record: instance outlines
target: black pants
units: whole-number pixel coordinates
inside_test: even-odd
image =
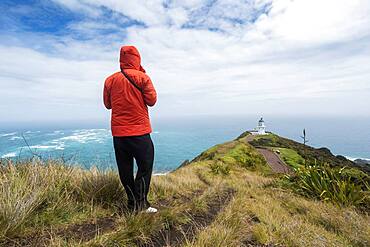
[[[128,200],[128,208],[132,210],[140,210],[148,208],[150,205],[147,199],[151,179],[154,157],[154,146],[149,133],[141,136],[117,137],[113,137],[114,149],[121,182],[122,182],[126,192]],[[136,176],[134,179],[134,158],[138,167]]]

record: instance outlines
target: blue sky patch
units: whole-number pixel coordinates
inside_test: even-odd
[[[56,34],[62,31],[70,22],[79,21],[82,19],[81,14],[74,13],[51,2],[41,1],[37,0],[23,1],[20,0],[14,1],[5,0],[0,2],[0,8],[3,14],[0,18],[0,25],[3,30],[22,31],[34,32],[51,33]]]

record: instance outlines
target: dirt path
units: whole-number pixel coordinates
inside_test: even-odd
[[[270,150],[261,148],[257,148],[257,149],[264,157],[267,162],[275,173],[289,173],[291,172],[291,168],[284,163],[277,154]]]
[[[18,241],[10,242],[5,242],[4,246],[12,247],[16,247],[20,246],[24,247],[45,246],[49,246],[50,244],[51,236],[56,237],[61,237],[66,241],[77,240],[81,242],[85,242],[94,238],[98,234],[102,234],[114,230],[116,226],[115,218],[109,217],[105,217],[87,221],[76,224],[69,225],[63,228],[59,229],[51,235],[50,232],[47,231],[39,235],[37,234],[32,235],[28,236],[23,239],[18,239]]]
[[[256,148],[259,153],[262,154],[265,159],[269,165],[275,173],[290,173],[293,171],[292,170],[285,162],[281,160],[280,156],[271,150],[264,148]],[[253,135],[248,135],[245,139],[246,142],[251,142],[256,137]]]
[[[79,224],[71,225],[64,229],[60,230],[55,235],[60,236],[67,240],[72,239],[78,240],[84,242],[85,242],[92,239],[98,234],[103,234],[107,232],[109,232],[115,229],[116,225],[116,219],[111,217],[106,217],[104,218],[99,218],[91,222],[87,221]]]
[[[192,220],[188,223],[176,227],[172,227],[168,230],[161,231],[160,233],[153,237],[150,244],[140,244],[137,246],[144,247],[152,247],[173,246],[171,247],[181,246],[185,241],[189,241],[193,240],[196,236],[199,230],[208,226],[214,221],[217,216],[230,201],[235,193],[233,189],[228,188],[225,192],[224,190],[219,197],[217,196],[212,200],[207,203],[209,210],[204,213],[197,213],[193,214],[189,211],[189,215]]]

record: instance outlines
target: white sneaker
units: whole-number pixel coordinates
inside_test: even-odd
[[[148,208],[144,211],[147,213],[155,213],[159,211],[155,208],[151,207]]]

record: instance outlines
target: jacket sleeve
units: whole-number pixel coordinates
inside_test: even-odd
[[[147,75],[145,78],[145,79],[142,90],[144,101],[146,105],[150,106],[154,106],[157,100],[157,94],[155,89],[151,80]]]
[[[108,84],[108,78],[105,82],[104,86],[103,97],[104,104],[107,109],[111,109],[111,107],[112,109],[111,104],[110,89],[107,84]]]

